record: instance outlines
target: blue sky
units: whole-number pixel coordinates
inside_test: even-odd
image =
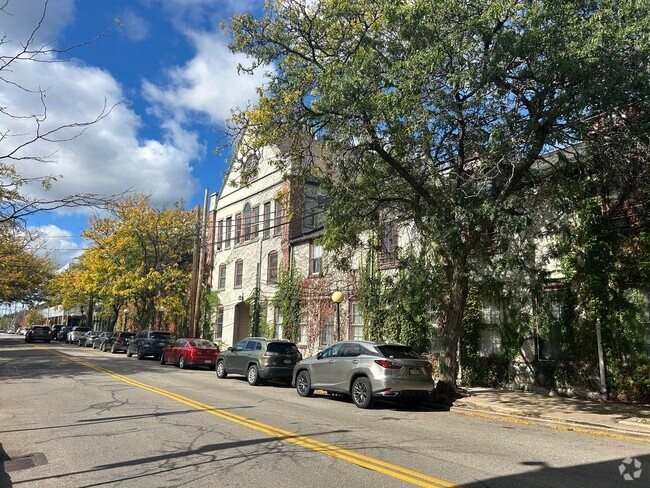
[[[264,82],[263,73],[238,76],[236,66],[246,58],[229,53],[227,32],[219,26],[235,14],[245,11],[258,13],[263,1],[241,0],[49,0],[44,24],[36,34],[38,42],[60,48],[82,43],[115,26],[120,25],[106,35],[63,56],[54,54],[51,63],[19,63],[10,75],[15,82],[32,90],[45,89],[48,114],[45,127],[92,119],[100,113],[105,100],[110,106],[121,101],[107,117],[72,141],[30,146],[27,156],[53,154],[47,164],[27,160],[18,167],[22,174],[33,176],[53,174],[60,176],[48,192],[36,186],[24,188],[37,197],[56,197],[77,193],[114,194],[129,190],[151,194],[153,201],[160,204],[184,199],[188,208],[203,201],[204,188],[219,191],[227,165],[228,152],[216,154],[214,149],[225,142],[223,128],[232,107],[241,106],[256,99],[255,87]],[[78,236],[90,217],[88,208],[38,214],[28,224],[44,233],[44,244],[62,265],[79,253],[84,244]],[[44,0],[10,0],[5,16],[0,13],[0,24],[12,42],[0,46],[0,53],[6,54],[29,35],[43,9]],[[38,113],[41,109],[39,96],[6,85],[0,86],[0,103],[19,113]],[[27,119],[9,122],[9,129],[18,138],[0,141],[0,149],[35,131],[34,123]]]

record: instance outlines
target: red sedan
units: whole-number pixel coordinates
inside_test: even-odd
[[[163,348],[160,360],[161,364],[176,364],[182,369],[192,366],[207,366],[211,369],[215,369],[216,359],[220,352],[219,348],[214,344],[208,340],[195,338],[181,338],[174,341],[174,343],[170,346]]]

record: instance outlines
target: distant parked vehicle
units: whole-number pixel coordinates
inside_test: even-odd
[[[264,380],[275,379],[287,382],[291,382],[294,366],[303,358],[294,343],[285,340],[250,337],[237,343],[225,351],[221,352],[217,360],[216,373],[218,378],[225,378],[232,373],[246,375],[247,380],[250,385],[258,385]]]
[[[135,336],[135,333],[131,332],[118,331],[116,332],[104,342],[104,351],[109,351],[114,354],[118,352],[126,352],[128,345],[129,340]]]
[[[211,369],[215,368],[217,356],[220,352],[219,348],[209,340],[193,338],[181,338],[173,342],[170,346],[163,348],[160,358],[161,364],[176,364],[182,369],[192,366],[207,366]]]
[[[130,339],[127,348],[127,357],[130,357],[135,354],[140,360],[148,356],[152,356],[156,359],[160,358],[163,348],[166,347],[172,343],[171,332],[145,330],[137,333],[135,337]]]
[[[315,389],[324,390],[331,393],[339,393],[350,395],[355,405],[360,408],[370,408],[376,398],[402,398],[411,399],[416,402],[427,398],[433,390],[432,367],[430,362],[419,355],[408,345],[362,341],[345,341],[333,344],[321,352],[298,363],[294,370],[293,382],[299,395],[305,397],[311,396]]]
[[[59,332],[65,327],[61,324],[56,324],[51,326],[51,339],[54,340],[59,340]]]
[[[101,332],[94,340],[92,346],[93,349],[101,349],[99,350],[105,351],[104,347],[106,340],[114,334],[114,332]]]
[[[41,325],[39,326],[33,326],[26,330],[25,337],[25,342],[29,342],[42,341],[48,343],[51,341],[51,331],[49,326]]]
[[[67,335],[66,343],[77,343],[83,337],[86,332],[90,331],[90,327],[80,326],[74,326]]]
[[[80,346],[87,347],[91,347],[93,344],[94,340],[98,337],[99,333],[98,331],[90,330],[89,330],[79,339],[78,344]]]

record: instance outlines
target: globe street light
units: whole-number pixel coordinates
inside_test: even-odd
[[[334,303],[336,307],[336,329],[337,333],[336,340],[339,341],[340,339],[340,304],[345,300],[344,294],[340,291],[336,291],[332,294],[331,298]]]

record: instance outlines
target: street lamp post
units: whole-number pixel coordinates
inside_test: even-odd
[[[344,294],[340,291],[336,291],[332,294],[331,298],[335,305],[336,309],[336,333],[337,331],[336,340],[339,341],[340,339],[340,305],[344,300]]]
[[[163,306],[159,306],[158,309],[158,329],[161,330],[162,330],[162,322],[163,316],[165,309]]]
[[[128,308],[125,308],[123,311],[123,315],[124,321],[123,320],[124,327],[125,332],[127,329],[127,317],[129,312]]]

